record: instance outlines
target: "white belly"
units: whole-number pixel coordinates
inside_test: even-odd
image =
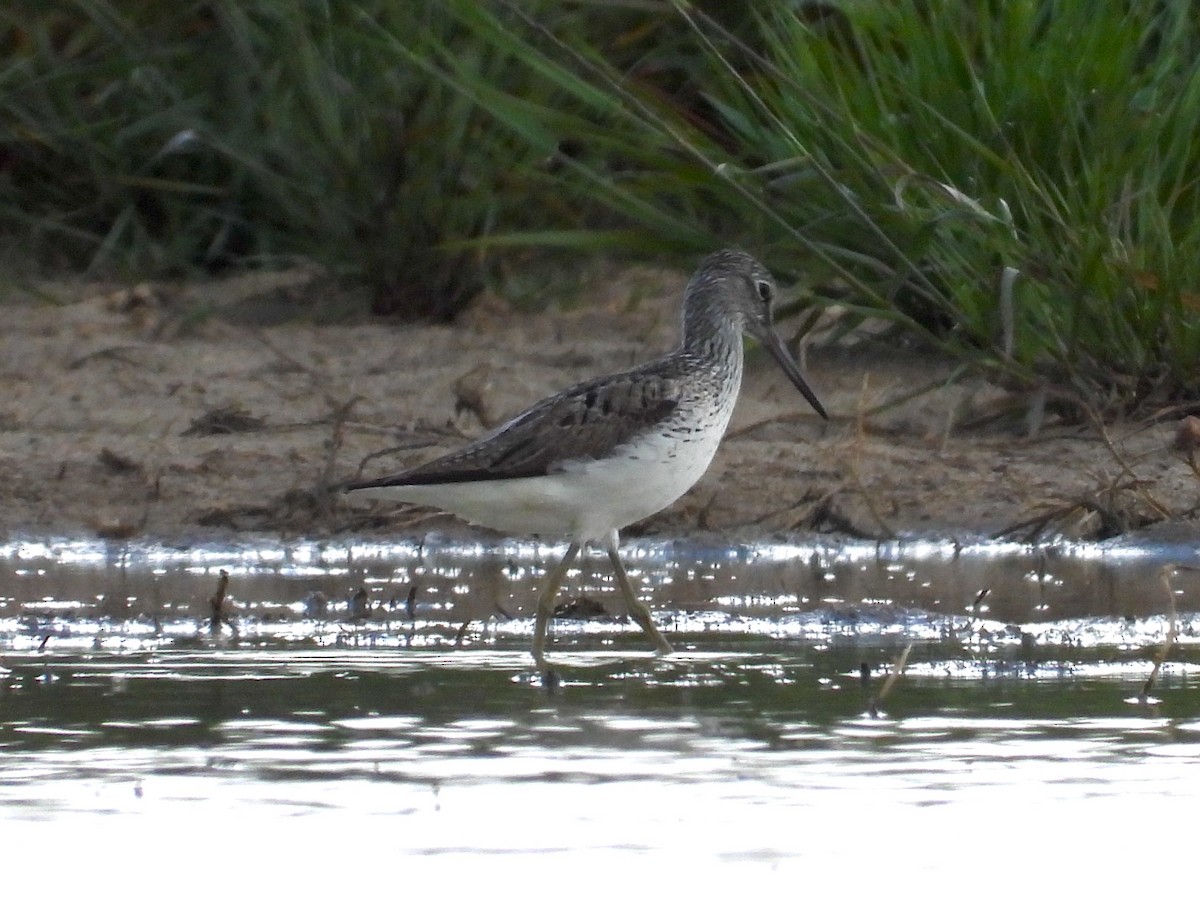
[[[606,540],[611,533],[660,511],[678,499],[698,481],[709,466],[727,426],[733,403],[723,404],[706,423],[689,431],[656,433],[617,449],[615,455],[602,459],[569,462],[561,472],[530,478],[355,490],[354,496],[385,498],[441,508],[475,524],[510,533],[568,537],[581,542]]]

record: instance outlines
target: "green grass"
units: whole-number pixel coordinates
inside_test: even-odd
[[[0,13],[0,262],[151,274],[312,258],[373,285],[377,311],[439,317],[454,314],[496,261],[557,248],[573,255],[613,253],[686,263],[713,246],[738,243],[758,252],[781,277],[810,285],[817,301],[893,322],[1004,384],[1062,405],[1110,414],[1191,403],[1200,379],[1200,25],[1187,4],[1018,0],[978,4],[955,0],[849,0],[839,5],[756,3],[715,22],[702,11],[716,4],[441,0],[419,2],[276,0],[157,3],[150,0],[13,0]]]
[[[656,67],[644,57],[638,69],[620,69],[593,48],[549,28],[511,3],[485,10],[466,2],[450,4],[482,41],[507,50],[571,98],[552,110],[536,110],[443,60],[441,72],[527,142],[546,142],[538,128],[571,135],[588,152],[574,159],[568,183],[605,203],[662,249],[691,250],[714,239],[742,241],[761,251],[777,270],[850,291],[852,308],[894,319],[1014,387],[1046,392],[1051,401],[1109,412],[1188,401],[1200,385],[1198,373],[1200,286],[1200,168],[1194,136],[1200,123],[1200,28],[1185,6],[1019,0],[991,5],[902,0],[842,4],[842,13],[818,15],[816,6],[763,5],[758,29],[738,39],[689,4],[674,3],[674,15],[688,28],[690,48],[673,43],[666,55],[689,60],[689,76],[701,89],[684,104],[643,77]]]
[[[480,284],[474,253],[441,249],[447,239],[486,234],[496,221],[524,222],[521,199],[503,187],[519,148],[490,134],[488,118],[461,94],[403,61],[378,33],[415,36],[461,50],[462,66],[480,79],[494,78],[507,61],[487,47],[468,41],[440,5],[375,2],[333,4],[311,0],[274,0],[177,3],[19,0],[0,11],[0,41],[7,45],[0,62],[0,231],[7,257],[99,272],[151,272],[284,262],[295,256],[314,257],[374,284],[378,310],[434,317],[450,315]]]

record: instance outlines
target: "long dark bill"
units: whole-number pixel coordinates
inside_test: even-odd
[[[809,386],[801,372],[774,328],[768,328],[762,343],[774,358],[791,381],[821,417],[828,420],[829,416],[813,391]]]

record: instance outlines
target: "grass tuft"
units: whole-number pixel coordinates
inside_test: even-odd
[[[372,285],[376,312],[446,319],[477,289],[495,257],[555,248],[691,261],[716,245],[748,245],[784,278],[804,281],[820,303],[890,322],[1058,412],[1115,414],[1184,404],[1200,391],[1200,24],[1187,5],[1035,0],[974,4],[959,0],[723,5],[664,0],[548,2],[254,0],[157,3],[146,0],[13,0],[0,9],[0,263],[151,274],[313,258]]]
[[[376,312],[440,318],[451,315],[480,284],[479,254],[442,246],[464,235],[485,235],[500,218],[518,222],[521,199],[505,186],[518,153],[512,141],[493,140],[487,117],[466,97],[422,72],[379,35],[420,36],[447,48],[462,46],[460,65],[479,79],[494,79],[508,63],[501,52],[464,40],[462,30],[438,4],[327,3],[304,0],[272,0],[181,3],[17,0],[0,13],[0,237],[8,262],[27,258],[42,266],[106,272],[156,273],[284,262],[297,256],[314,258],[373,283]]]
[[[686,30],[671,42],[643,45],[644,54],[626,66],[513,2],[490,8],[454,0],[448,4],[481,41],[503,47],[564,95],[552,109],[540,110],[496,85],[485,85],[452,65],[430,69],[488,108],[498,121],[527,141],[571,140],[579,148],[562,175],[568,190],[599,200],[658,247],[684,252],[734,240],[759,248],[778,271],[806,276],[860,314],[890,318],[1014,387],[1039,392],[1078,415],[1084,406],[1110,413],[1170,403],[1197,391],[1200,347],[1200,166],[1194,141],[1200,109],[1200,24],[1180,5],[1077,4],[1054,0],[975,5],[950,0],[760,6],[755,27],[738,33],[682,0],[669,4]],[[682,81],[697,91],[667,91],[677,60],[688,62]]]

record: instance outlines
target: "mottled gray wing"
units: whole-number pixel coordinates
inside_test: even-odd
[[[620,376],[608,376],[585,382],[536,404],[492,433],[456,451],[412,469],[389,476],[347,485],[347,489],[508,479],[539,476],[556,471],[564,460],[597,458],[668,417],[680,401],[679,381],[643,369]]]

